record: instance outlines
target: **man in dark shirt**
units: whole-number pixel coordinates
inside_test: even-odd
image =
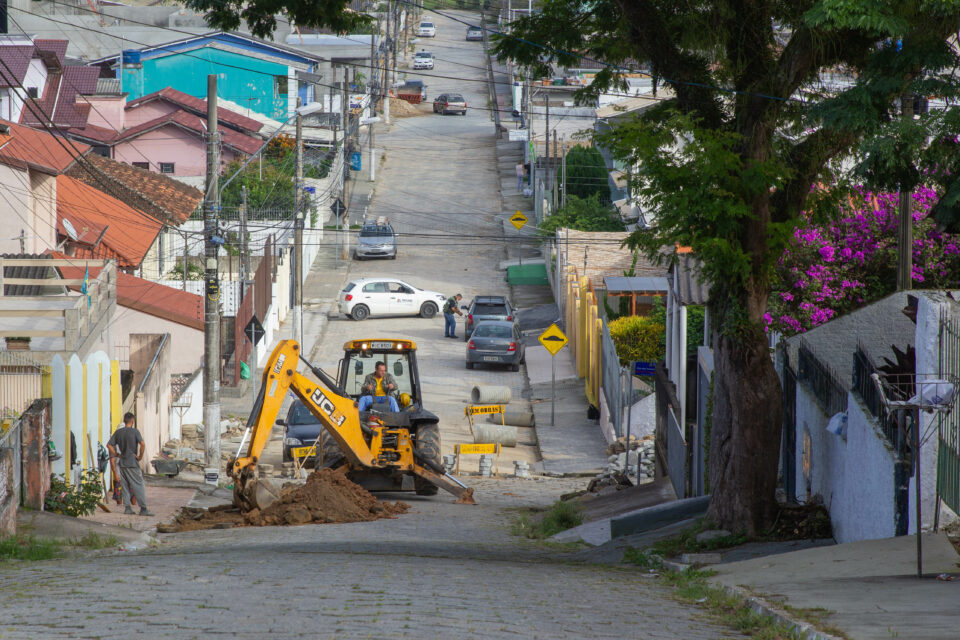
[[[445,333],[444,337],[455,338],[456,322],[454,316],[455,313],[461,316],[463,315],[458,305],[463,296],[459,293],[448,298],[443,308],[443,313],[445,321]]]
[[[115,431],[107,444],[110,455],[114,476],[119,478],[123,489],[123,500],[125,508],[125,514],[134,514],[131,504],[131,495],[135,496],[142,516],[151,516],[156,515],[149,511],[147,507],[144,482],[142,473],[138,463],[142,459],[145,449],[145,443],[140,433],[134,426],[135,415],[129,412],[124,415],[124,425]]]

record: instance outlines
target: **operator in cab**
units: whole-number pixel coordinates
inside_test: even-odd
[[[358,411],[369,411],[372,407],[382,411],[386,409],[383,405],[387,405],[392,413],[400,410],[396,400],[393,396],[397,389],[396,381],[392,375],[386,372],[386,364],[381,361],[376,363],[374,373],[367,375],[361,388],[363,393],[358,403]]]

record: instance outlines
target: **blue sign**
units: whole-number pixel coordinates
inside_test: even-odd
[[[636,361],[634,363],[634,375],[639,376],[655,376],[656,363],[652,362]]]
[[[361,152],[352,152],[350,159],[350,166],[352,170],[357,171],[361,171],[362,161],[362,156]]]

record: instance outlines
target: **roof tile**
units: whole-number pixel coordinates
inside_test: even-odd
[[[0,148],[0,163],[23,167],[28,166],[54,175],[64,172],[75,162],[77,154],[82,155],[87,153],[91,147],[83,143],[59,139],[50,133],[0,119],[0,123],[9,125],[11,138],[10,142]]]
[[[205,116],[207,109],[207,103],[205,99],[195,97],[170,87],[159,90],[130,101],[126,104],[126,109],[132,109],[157,99],[165,100],[180,107],[185,110],[199,116]],[[218,120],[220,124],[227,124],[250,133],[257,133],[264,125],[259,121],[221,107],[218,111]]]
[[[6,88],[17,87],[23,82],[35,49],[34,45],[11,45],[9,46],[0,46],[0,68],[4,69],[0,76],[0,88]]]
[[[166,125],[174,125],[201,135],[206,132],[206,120],[181,109],[119,132],[114,142],[118,142],[135,138],[147,132]],[[236,131],[220,124],[218,128],[221,135],[221,143],[229,147],[247,154],[252,154],[259,150],[263,143],[260,139]]]

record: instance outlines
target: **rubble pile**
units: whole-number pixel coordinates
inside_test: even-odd
[[[619,438],[607,447],[608,463],[603,472],[597,476],[598,479],[611,478],[616,475],[625,473],[641,482],[655,477],[655,449],[654,436],[650,435],[641,439],[631,436],[629,451],[624,437]],[[639,461],[639,477],[637,478],[638,463]]]
[[[292,525],[314,523],[337,523],[369,521],[385,518],[392,518],[409,510],[409,505],[402,502],[392,503],[380,501],[367,491],[347,478],[343,471],[322,469],[311,473],[305,484],[289,483],[284,486],[278,500],[265,509],[254,509],[243,513],[239,508],[229,505],[208,509],[183,508],[172,523],[158,526],[158,532],[164,533],[244,526]]]

